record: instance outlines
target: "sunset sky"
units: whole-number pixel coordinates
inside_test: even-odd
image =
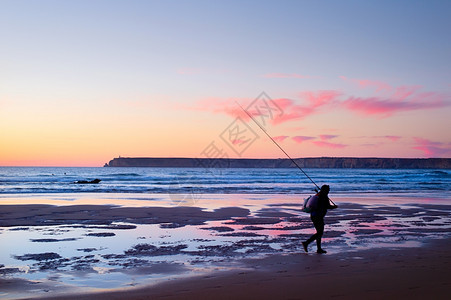
[[[113,1],[1,1],[0,7],[0,166],[101,166],[114,157],[208,157],[214,148],[227,157],[271,158],[285,157],[250,119],[241,112],[238,103],[247,108],[292,157],[346,156],[369,157],[451,157],[451,1]],[[242,133],[227,141],[237,124],[251,136]],[[266,115],[260,109],[263,103],[273,108]]]

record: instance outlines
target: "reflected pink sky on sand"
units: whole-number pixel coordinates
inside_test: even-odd
[[[130,207],[161,206],[165,207],[182,206],[198,206],[207,209],[212,209],[227,206],[244,206],[254,205],[258,206],[267,201],[274,203],[296,203],[301,204],[308,194],[272,194],[268,195],[260,194],[197,194],[192,198],[184,194],[173,195],[169,194],[148,194],[138,193],[134,194],[112,193],[91,193],[63,194],[54,193],[50,194],[32,194],[22,195],[10,194],[1,195],[0,200],[0,205],[33,204],[64,205],[114,205]],[[342,202],[365,204],[369,203],[374,204],[403,204],[414,203],[445,204],[449,203],[449,198],[445,195],[434,195],[429,197],[424,195],[418,196],[414,193],[411,194],[405,193],[401,195],[398,193],[391,194],[387,193],[358,195],[354,194],[346,195],[335,195],[331,198],[337,203]],[[186,203],[178,201],[186,197]]]
[[[239,262],[245,258],[256,258],[276,254],[304,253],[300,242],[312,234],[314,230],[308,214],[301,212],[302,195],[204,195],[191,207],[176,206],[168,195],[135,195],[113,194],[79,195],[60,194],[23,197],[18,196],[2,197],[0,204],[16,203],[14,207],[19,216],[10,221],[12,226],[0,227],[0,275],[32,281],[39,280],[46,287],[33,292],[44,296],[48,290],[53,292],[96,291],[152,284],[171,279],[245,267]],[[429,239],[449,237],[451,227],[450,208],[445,199],[429,199],[387,196],[343,197],[333,198],[339,209],[328,212],[323,245],[330,254],[384,247],[394,248],[419,246]],[[62,205],[68,209],[46,213],[46,208],[42,208],[38,215],[24,220],[35,222],[40,226],[20,225],[20,214],[26,214],[29,209],[36,209],[25,204],[38,204]],[[200,207],[214,215],[201,216],[194,224],[192,219],[181,214],[181,209]],[[160,206],[170,210],[164,220],[152,217],[152,212]],[[235,207],[240,216],[228,217],[218,211],[225,207]],[[0,297],[29,296],[28,290],[0,293]],[[113,211],[109,208],[90,210],[93,203],[100,205],[114,205]],[[89,219],[70,220],[78,212],[89,215]],[[140,215],[134,213],[126,207],[140,207]],[[60,225],[44,225],[56,221]]]

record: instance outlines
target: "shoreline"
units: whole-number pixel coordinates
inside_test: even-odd
[[[231,271],[183,279],[178,279],[146,287],[97,293],[59,295],[48,299],[128,299],[209,299],[213,298],[218,299],[294,299],[327,298],[331,297],[339,299],[380,299],[386,297],[392,299],[448,299],[451,288],[451,238],[429,241],[420,248],[362,250],[328,255],[298,253],[284,256],[276,255],[260,259],[252,259],[244,261],[249,271]]]
[[[29,226],[53,226],[77,224],[82,225],[107,225],[118,222],[138,224],[148,224],[177,223],[183,226],[190,225],[200,225],[210,221],[224,221],[239,218],[251,218],[256,209],[260,208],[260,217],[272,217],[281,219],[285,217],[292,217],[296,223],[301,216],[309,220],[308,214],[300,211],[304,199],[298,195],[284,195],[280,198],[270,194],[208,194],[214,198],[204,203],[190,201],[174,203],[168,199],[148,200],[137,200],[107,199],[97,204],[93,204],[93,200],[89,198],[79,202],[70,198],[72,194],[64,194],[70,199],[55,201],[51,200],[45,203],[26,200],[22,203],[0,202],[0,227]],[[439,207],[446,210],[451,211],[451,206],[445,198],[426,199],[419,197],[422,201],[415,202],[411,197],[389,197],[385,196],[373,197],[347,197],[333,197],[334,201],[340,204],[340,208],[347,210],[355,214],[357,209],[370,208],[373,213],[378,213],[377,207],[382,208],[382,215],[390,214],[387,210],[396,208],[396,213],[403,215],[399,208],[403,207],[418,206],[417,210],[410,212],[411,216],[421,213],[418,209],[431,209],[434,217],[440,216],[444,214],[434,211]],[[246,204],[237,202],[242,197],[247,197]],[[263,203],[262,197],[268,197],[271,203]],[[265,204],[272,212],[265,212]],[[282,212],[285,208],[289,209],[291,213]],[[328,215],[340,213],[342,209]],[[371,221],[373,216],[367,216]],[[256,207],[259,203],[261,207]],[[339,220],[334,219],[334,223]]]
[[[187,206],[194,206],[207,208],[228,206],[231,203],[244,204],[243,201],[249,202],[257,204],[262,200],[269,199],[278,203],[288,202],[302,204],[304,199],[314,194],[314,192],[308,193],[293,193],[289,194],[283,193],[205,193],[193,194],[192,197],[187,197],[185,201],[181,200],[184,196],[191,195],[184,193],[108,193],[104,192],[94,193],[90,192],[82,193],[75,193],[59,192],[57,193],[38,193],[20,194],[10,193],[0,194],[0,206],[7,205],[33,205],[37,204],[42,205],[60,206],[83,205],[107,205],[126,207],[148,207],[159,206],[164,207]],[[406,192],[402,193],[398,192],[388,193],[375,192],[355,193],[349,192],[347,193],[334,193],[331,198],[334,202],[355,203],[364,205],[379,204],[404,204],[427,203],[441,205],[448,205],[451,194],[450,192],[440,193],[420,193]]]

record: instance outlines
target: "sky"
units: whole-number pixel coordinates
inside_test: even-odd
[[[451,34],[451,1],[124,1],[111,0],[69,1],[0,1],[0,166],[101,166],[114,157],[207,157],[279,158],[285,156],[265,135],[257,123],[293,157],[397,157],[406,158],[451,157]],[[246,109],[255,121],[242,111],[239,105]]]

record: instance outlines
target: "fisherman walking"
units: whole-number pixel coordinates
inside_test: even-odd
[[[335,209],[339,206],[330,204],[330,200],[328,196],[330,189],[329,185],[323,185],[318,193],[309,199],[307,205],[310,209],[310,216],[316,230],[316,233],[310,237],[307,241],[303,242],[302,243],[305,252],[308,252],[308,245],[315,240],[317,244],[317,253],[322,254],[327,253],[321,246],[321,240],[324,230],[325,223],[324,222],[324,218],[327,213],[327,209]]]
[[[327,185],[323,185],[320,190],[315,196],[311,197],[308,203],[310,206],[309,212],[311,213],[311,219],[316,229],[316,233],[310,238],[306,241],[302,243],[305,251],[308,252],[308,246],[313,240],[317,240],[317,253],[322,254],[327,252],[321,248],[321,240],[324,230],[324,218],[326,214],[328,209],[334,209],[339,207],[333,203],[333,201],[328,198],[328,194],[331,188]],[[269,134],[254,118],[254,117],[237,102],[238,105],[271,140],[293,163],[315,186],[316,188],[320,188],[313,180],[299,165],[294,159],[290,157],[286,151],[272,138]],[[333,204],[332,206],[330,202]]]

